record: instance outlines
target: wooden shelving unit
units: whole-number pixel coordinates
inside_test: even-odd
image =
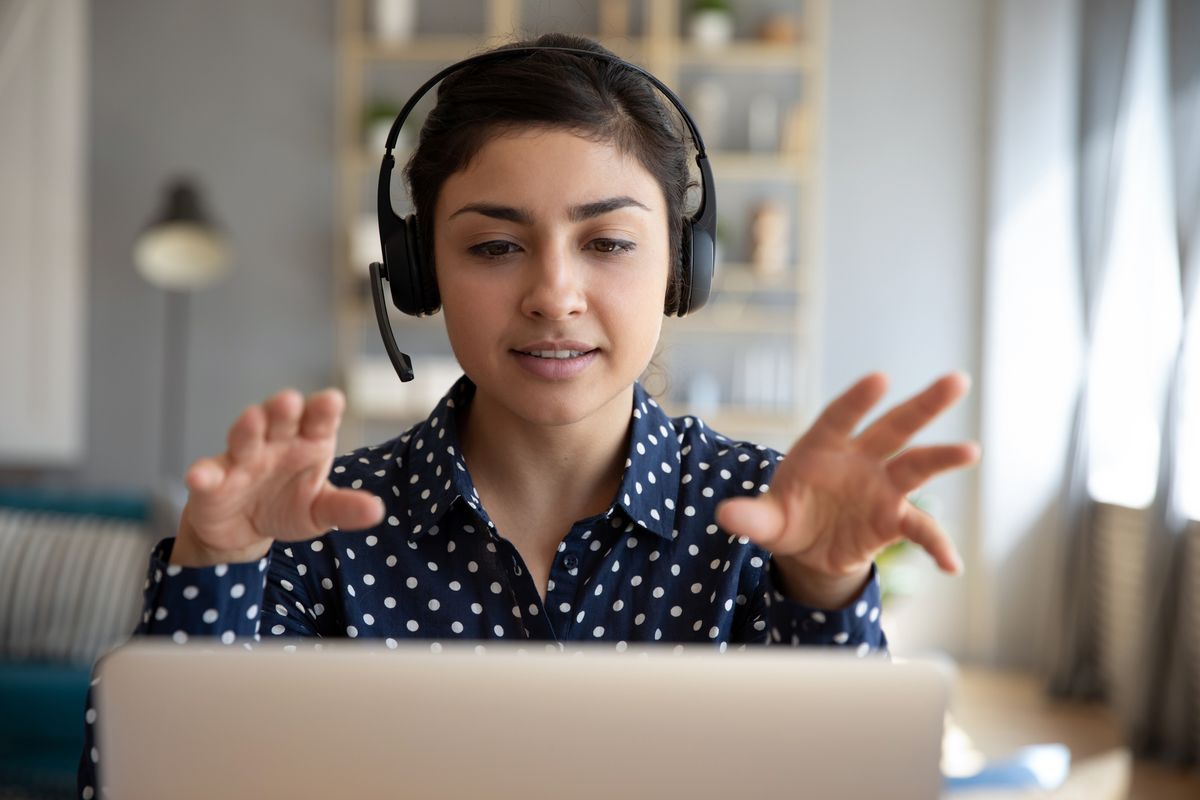
[[[783,44],[742,37],[717,48],[694,45],[685,34],[690,0],[594,0],[598,31],[571,30],[593,36],[620,55],[647,68],[678,93],[696,115],[688,93],[699,81],[731,83],[730,99],[742,99],[736,85],[782,84],[791,90],[802,86],[799,100],[779,97],[779,127],[784,129],[791,108],[801,108],[804,135],[799,147],[793,137],[788,149],[752,152],[736,135],[726,142],[702,127],[718,187],[720,234],[734,232],[721,259],[710,305],[692,318],[665,320],[662,344],[650,372],[667,372],[667,392],[658,399],[671,413],[700,411],[709,425],[723,433],[785,448],[810,423],[818,396],[821,272],[819,265],[821,218],[820,123],[824,109],[826,0],[794,0],[788,12],[801,36]],[[420,82],[442,66],[531,31],[562,29],[560,19],[541,19],[549,4],[530,4],[515,0],[483,0],[482,31],[422,33],[419,18],[415,37],[400,44],[379,41],[369,30],[369,0],[339,0],[337,133],[339,190],[336,255],[337,360],[344,385],[361,385],[351,374],[368,362],[376,368],[383,355],[365,282],[366,262],[355,249],[356,231],[370,228],[363,215],[374,218],[374,187],[381,155],[368,147],[365,112],[384,84],[392,102],[399,105]],[[376,441],[423,417],[428,409],[403,400],[409,388],[395,381],[396,412],[378,398],[359,404],[352,393],[342,433],[344,449]],[[769,275],[756,273],[750,259],[751,210],[757,198],[785,203],[790,250],[784,267]],[[421,356],[451,356],[440,317],[412,319],[392,310],[393,325],[413,347],[419,381]],[[753,348],[758,364],[773,350],[787,375],[772,375],[772,398],[758,393],[747,403],[744,363]],[[732,103],[724,124],[745,127],[746,110]],[[383,78],[403,71],[412,84],[392,85]],[[706,387],[707,402],[695,403],[699,383]],[[714,380],[720,401],[712,403]],[[736,3],[738,14],[750,4]],[[653,393],[657,381],[646,380]]]

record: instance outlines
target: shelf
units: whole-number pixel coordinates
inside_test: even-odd
[[[681,318],[670,318],[664,322],[663,336],[697,334],[750,335],[775,334],[793,336],[802,332],[796,314],[768,310],[745,304],[736,309],[727,309],[718,304],[706,306],[698,315]]]
[[[345,51],[348,56],[370,62],[411,63],[430,62],[455,62],[486,49],[477,36],[422,35],[410,41],[397,43],[368,39],[348,39],[344,46]]]
[[[739,151],[710,151],[708,155],[715,177],[736,180],[758,180],[778,182],[802,182],[808,180],[811,174],[811,166],[801,154],[756,153]]]
[[[713,413],[694,414],[684,403],[659,402],[671,417],[692,414],[700,417],[708,428],[725,435],[730,435],[730,431],[765,431],[788,434],[794,431],[797,438],[803,432],[802,421],[800,414],[770,409],[747,408],[732,406],[721,406]]]
[[[680,65],[686,67],[706,67],[725,69],[777,70],[782,68],[797,69],[810,69],[817,65],[818,61],[811,47],[805,44],[777,44],[754,41],[737,41],[724,46],[706,47],[689,44],[682,46],[678,55]]]
[[[753,265],[747,263],[718,261],[712,293],[726,295],[772,293],[791,295],[804,293],[810,290],[803,266],[798,264],[788,265],[779,274],[772,276],[760,276],[755,274]]]
[[[343,46],[348,55],[366,62],[389,63],[455,62],[486,50],[490,46],[483,36],[435,35],[423,34],[411,41],[396,43],[364,38],[348,38]],[[635,38],[608,38],[592,36],[621,58],[637,63],[644,50],[642,40]]]

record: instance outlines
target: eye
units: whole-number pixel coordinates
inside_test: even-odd
[[[474,255],[487,259],[492,259],[501,258],[518,251],[520,248],[513,243],[505,240],[494,240],[475,245],[469,248],[468,252]]]
[[[636,248],[636,244],[633,242],[615,239],[597,239],[590,242],[588,246],[595,251],[604,254],[618,255],[624,253],[631,252]]]

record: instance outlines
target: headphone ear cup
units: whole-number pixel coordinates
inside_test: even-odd
[[[709,297],[715,268],[715,243],[706,227],[696,225],[694,221],[688,221],[684,225],[680,243],[680,269],[679,284],[676,301],[673,307],[668,303],[666,314],[682,317],[697,311],[705,305]]]
[[[399,228],[384,244],[384,254],[393,305],[403,313],[414,316],[428,315],[436,312],[440,305],[440,301],[435,282],[425,259],[415,215],[410,215],[399,219]]]
[[[440,294],[437,287],[436,276],[422,241],[417,215],[410,215],[404,218],[404,226],[414,303],[418,309],[415,313],[419,315],[429,315],[435,313],[440,307]]]
[[[410,257],[410,247],[404,218],[398,218],[399,226],[382,242],[385,269],[393,305],[404,314],[415,315],[420,314],[420,307],[412,282],[412,272],[409,265]]]
[[[689,222],[685,227],[681,251],[686,254],[683,260],[683,269],[684,285],[681,290],[679,307],[677,312],[680,317],[696,312],[706,304],[709,298],[715,270],[716,244],[711,232],[706,227]]]
[[[673,302],[669,292],[665,312],[669,316],[684,316],[689,312],[690,302],[692,235],[692,226],[690,222],[685,222],[682,229],[680,240],[680,255],[678,267],[678,274],[674,278],[675,288]]]

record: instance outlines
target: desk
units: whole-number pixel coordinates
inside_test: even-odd
[[[959,681],[951,701],[953,720],[987,758],[1002,758],[1029,744],[1060,742],[1068,746],[1072,755],[1072,775],[1060,791],[1052,793],[975,793],[955,796],[972,800],[996,800],[1021,797],[1064,798],[1154,800],[1194,800],[1200,796],[1200,773],[1181,771],[1160,763],[1131,759],[1124,746],[1117,721],[1106,707],[1097,703],[1080,703],[1053,699],[1047,696],[1042,678],[1026,673],[960,665]]]

